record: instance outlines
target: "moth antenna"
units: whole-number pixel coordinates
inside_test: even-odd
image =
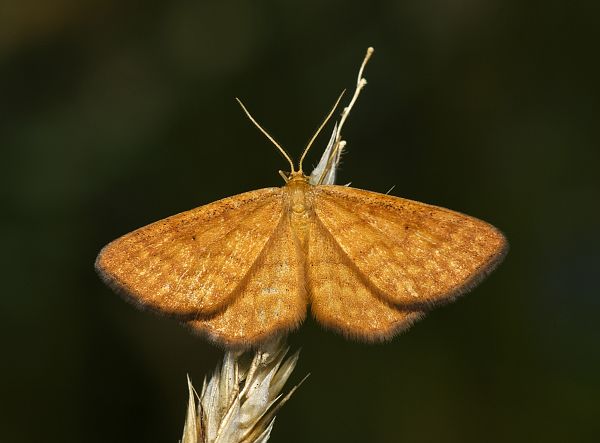
[[[343,90],[337,99],[334,105],[326,117],[312,137],[304,150],[299,162],[299,172],[303,173],[302,165],[305,157],[309,149],[323,128],[327,123],[333,114],[345,92],[345,90]]]
[[[289,163],[291,168],[291,172],[294,173],[295,171],[293,162],[289,156],[286,152],[265,129],[262,128],[259,124],[252,116],[244,105],[239,98],[235,98],[247,116],[250,120],[280,151]]]

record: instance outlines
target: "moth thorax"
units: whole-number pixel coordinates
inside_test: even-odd
[[[298,180],[289,182],[286,187],[288,198],[289,211],[292,228],[296,235],[301,241],[305,240],[306,235],[312,212],[311,185],[303,181]]]

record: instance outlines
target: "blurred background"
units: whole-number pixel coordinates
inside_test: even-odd
[[[296,157],[343,87],[353,90],[357,69],[369,44],[376,48],[365,75],[369,82],[344,128],[348,146],[339,182],[393,194],[454,209],[489,221],[505,232],[512,248],[503,265],[467,297],[437,311],[388,344],[371,346],[349,342],[309,321],[289,338],[292,346],[304,349],[291,383],[313,374],[278,415],[271,442],[586,442],[600,439],[599,273],[600,269],[599,31],[597,2],[450,1],[228,1],[4,0],[0,6],[0,101],[2,292],[2,357],[0,363],[0,440],[4,442],[175,442],[180,438],[187,399],[186,374],[199,386],[223,353],[170,320],[136,310],[104,286],[93,271],[94,258],[102,246],[120,235],[157,219],[244,191],[283,184],[277,172],[288,165],[242,113],[233,97],[240,96],[254,115]],[[323,135],[307,161],[314,165],[329,136]]]

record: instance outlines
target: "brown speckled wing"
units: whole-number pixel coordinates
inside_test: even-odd
[[[101,277],[112,287],[137,304],[163,313],[181,316],[194,316],[200,313],[214,313],[234,298],[239,287],[243,286],[257,260],[283,217],[281,188],[267,188],[230,197],[162,220],[136,230],[119,238],[104,247],[96,259],[96,268]]]
[[[316,319],[326,327],[334,330],[350,338],[370,342],[386,340],[405,329],[423,315],[419,310],[399,309],[378,297],[369,283],[339,246],[334,238],[334,234],[326,229],[319,220],[315,219],[310,231],[308,245],[307,276],[312,313]]]
[[[339,247],[360,273],[371,289],[383,299],[403,308],[426,308],[436,304],[449,301],[473,287],[499,263],[507,251],[507,243],[503,235],[494,227],[480,220],[446,209],[387,195],[341,186],[319,186],[314,189],[315,214],[332,236]]]
[[[223,310],[212,316],[200,316],[187,324],[194,330],[209,337],[212,341],[230,348],[243,348],[261,343],[277,334],[296,328],[305,319],[307,302],[304,275],[304,267],[305,257],[291,228],[289,216],[286,214],[279,223],[272,236],[231,303]]]

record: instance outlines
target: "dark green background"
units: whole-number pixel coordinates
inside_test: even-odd
[[[259,120],[295,157],[343,87],[353,89],[356,71],[368,44],[377,49],[366,73],[369,83],[345,127],[349,143],[339,181],[383,193],[396,184],[393,194],[452,208],[487,220],[506,232],[512,249],[503,265],[469,296],[437,311],[389,344],[373,346],[350,343],[308,320],[289,340],[303,352],[292,382],[309,372],[313,374],[279,414],[272,437],[272,442],[584,442],[599,439],[600,309],[599,108],[598,2],[437,0],[392,1],[176,1],[56,0],[52,2],[7,0],[0,7],[0,89],[2,329],[0,440],[4,442],[175,442],[180,437],[186,403],[186,372],[198,386],[223,353],[169,320],[134,310],[100,282],[93,270],[95,255],[107,241],[159,218],[247,190],[282,184],[277,170],[287,165],[243,115],[232,97],[241,97]],[[307,162],[315,163],[327,137],[321,137]]]

